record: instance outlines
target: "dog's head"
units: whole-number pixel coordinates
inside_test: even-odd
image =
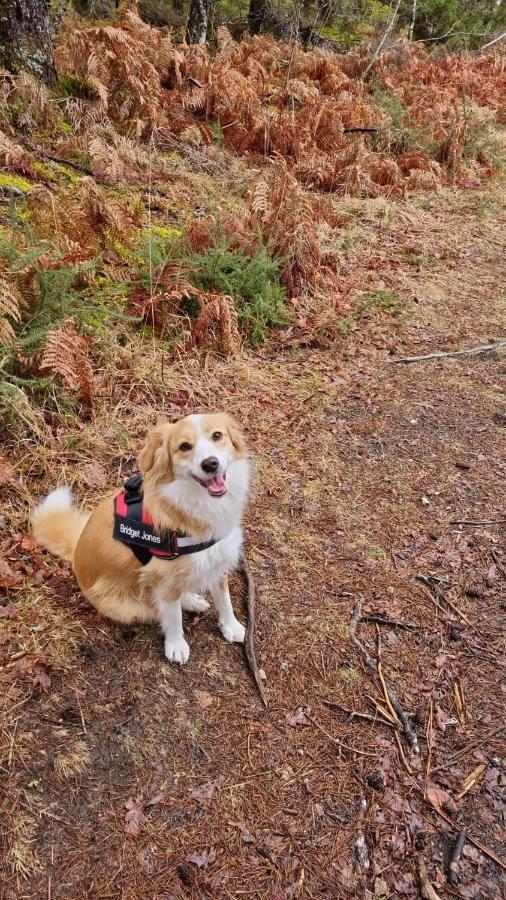
[[[177,481],[184,482],[207,493],[202,496],[223,497],[227,492],[227,474],[232,470],[233,464],[246,458],[246,445],[239,427],[231,417],[225,414],[189,415],[175,423],[163,423],[151,431],[139,458],[139,464],[147,481],[154,485],[166,484]]]

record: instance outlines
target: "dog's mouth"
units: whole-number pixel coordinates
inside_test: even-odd
[[[196,481],[203,487],[206,488],[209,494],[217,497],[225,495],[227,492],[226,475],[218,473],[205,480],[197,477],[198,476],[193,476]]]

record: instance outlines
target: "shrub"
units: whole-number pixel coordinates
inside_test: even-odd
[[[242,249],[231,249],[227,243],[222,243],[201,253],[192,254],[185,260],[189,268],[189,278],[196,287],[204,291],[221,293],[233,296],[240,325],[252,344],[260,344],[266,339],[269,329],[286,324],[290,316],[285,306],[285,292],[280,281],[280,262],[271,258],[266,249],[262,248],[252,256],[248,256]]]

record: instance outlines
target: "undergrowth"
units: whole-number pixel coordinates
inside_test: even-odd
[[[501,167],[501,148],[495,128],[502,121],[504,64],[495,52],[470,59],[451,55],[430,56],[423,45],[397,41],[379,56],[368,79],[363,77],[371,54],[367,44],[342,54],[301,48],[265,35],[234,41],[226,28],[218,27],[212,52],[201,46],[176,45],[169,32],[144,23],[130,4],[124,4],[111,23],[67,17],[55,54],[58,79],[53,92],[26,73],[5,76],[0,83],[0,310],[1,392],[28,419],[23,399],[47,409],[74,403],[89,414],[101,382],[96,363],[114,331],[122,348],[142,335],[171,355],[197,348],[226,355],[237,353],[242,343],[260,345],[275,328],[289,324],[294,341],[330,340],[366,317],[398,314],[399,304],[387,290],[368,295],[351,311],[346,259],[368,236],[361,223],[347,227],[346,198],[389,204],[417,193],[457,187],[477,187]],[[16,203],[16,224],[9,220],[7,206]]]
[[[195,253],[186,258],[190,279],[195,286],[203,290],[228,294],[233,297],[237,311],[240,326],[253,345],[264,342],[269,334],[270,329],[286,324],[289,320],[289,315],[284,301],[286,293],[280,281],[281,261],[272,259],[264,247],[252,256],[248,256],[241,248],[233,249],[224,242],[217,246],[200,253]]]

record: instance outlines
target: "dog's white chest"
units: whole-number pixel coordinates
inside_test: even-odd
[[[242,541],[242,531],[241,527],[237,527],[211,547],[192,556],[191,591],[202,591],[208,588],[234,569],[237,565]]]

